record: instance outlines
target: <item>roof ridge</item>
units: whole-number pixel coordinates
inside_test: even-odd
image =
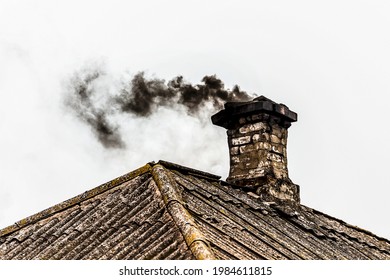
[[[172,169],[177,170],[182,172],[184,171],[185,173],[208,179],[219,181],[221,177],[217,175],[202,171],[188,167],[174,163],[168,161],[160,160],[156,163],[163,166],[169,169]]]
[[[192,216],[184,207],[184,203],[175,181],[171,178],[167,170],[160,163],[153,166],[151,171],[153,178],[160,191],[167,209],[172,218],[182,234],[189,248],[197,260],[217,259],[211,249],[207,240],[199,229],[198,229]]]
[[[152,163],[148,163],[143,166],[98,186],[74,197],[59,203],[46,209],[41,211],[26,218],[22,219],[14,224],[0,230],[0,237],[1,237],[14,232],[26,226],[46,218],[75,205],[111,189],[138,176],[142,175],[148,172],[152,169]]]

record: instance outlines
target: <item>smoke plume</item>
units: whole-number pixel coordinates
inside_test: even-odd
[[[88,124],[102,145],[106,148],[125,148],[119,125],[112,120],[113,115],[127,115],[131,117],[146,118],[152,115],[159,107],[174,108],[178,105],[184,107],[186,112],[191,116],[200,117],[200,113],[211,108],[210,116],[216,111],[223,108],[224,103],[228,101],[247,101],[254,97],[243,91],[236,85],[230,90],[224,88],[224,83],[214,75],[204,77],[201,84],[193,85],[185,81],[182,76],[178,76],[167,82],[162,79],[145,77],[145,72],[136,73],[129,81],[122,82],[121,86],[117,87],[114,93],[110,93],[107,89],[101,89],[99,83],[106,74],[103,70],[96,68],[77,72],[69,81],[67,95],[65,100],[66,104],[79,119]]]
[[[119,132],[119,127],[109,121],[108,114],[109,116],[110,111],[106,106],[102,108],[98,106],[97,101],[94,99],[95,93],[94,83],[105,73],[99,69],[95,69],[88,71],[83,71],[74,75],[69,82],[70,89],[68,91],[69,94],[65,100],[66,105],[69,106],[79,119],[83,121],[89,125],[93,132],[104,147],[109,148],[124,148],[125,145]]]

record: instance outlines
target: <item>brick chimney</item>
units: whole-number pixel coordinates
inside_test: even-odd
[[[226,182],[257,193],[264,201],[271,201],[279,200],[300,203],[299,190],[299,186],[294,184],[288,176],[286,146],[287,148],[287,130],[291,125],[291,123],[297,121],[297,114],[282,104],[278,104],[264,96],[260,96],[248,102],[227,102],[224,109],[212,116],[212,120],[213,124],[227,128],[228,141],[230,156],[230,172]]]

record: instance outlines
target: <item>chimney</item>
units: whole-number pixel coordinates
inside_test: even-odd
[[[211,117],[213,124],[227,128],[228,141],[230,156],[230,172],[227,181],[231,184],[256,193],[265,201],[282,201],[296,203],[300,203],[299,190],[299,186],[294,184],[288,176],[286,146],[287,148],[287,130],[291,125],[291,123],[297,121],[297,114],[282,104],[278,104],[264,96],[260,96],[248,102],[227,102],[224,107],[225,108]]]

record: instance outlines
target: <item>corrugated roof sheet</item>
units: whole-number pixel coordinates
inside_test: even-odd
[[[303,205],[297,206],[268,203],[259,200],[256,196],[241,189],[236,189],[214,175],[166,162],[160,161],[159,164],[150,164],[100,186],[83,194],[28,218],[12,226],[0,231],[0,259],[215,259],[390,259],[390,242],[373,234]]]
[[[183,236],[165,207],[161,194],[150,174],[146,173],[80,202],[40,220],[34,221],[6,235],[7,229],[1,233],[0,242],[0,259],[6,259],[193,259],[192,253],[185,242]]]

